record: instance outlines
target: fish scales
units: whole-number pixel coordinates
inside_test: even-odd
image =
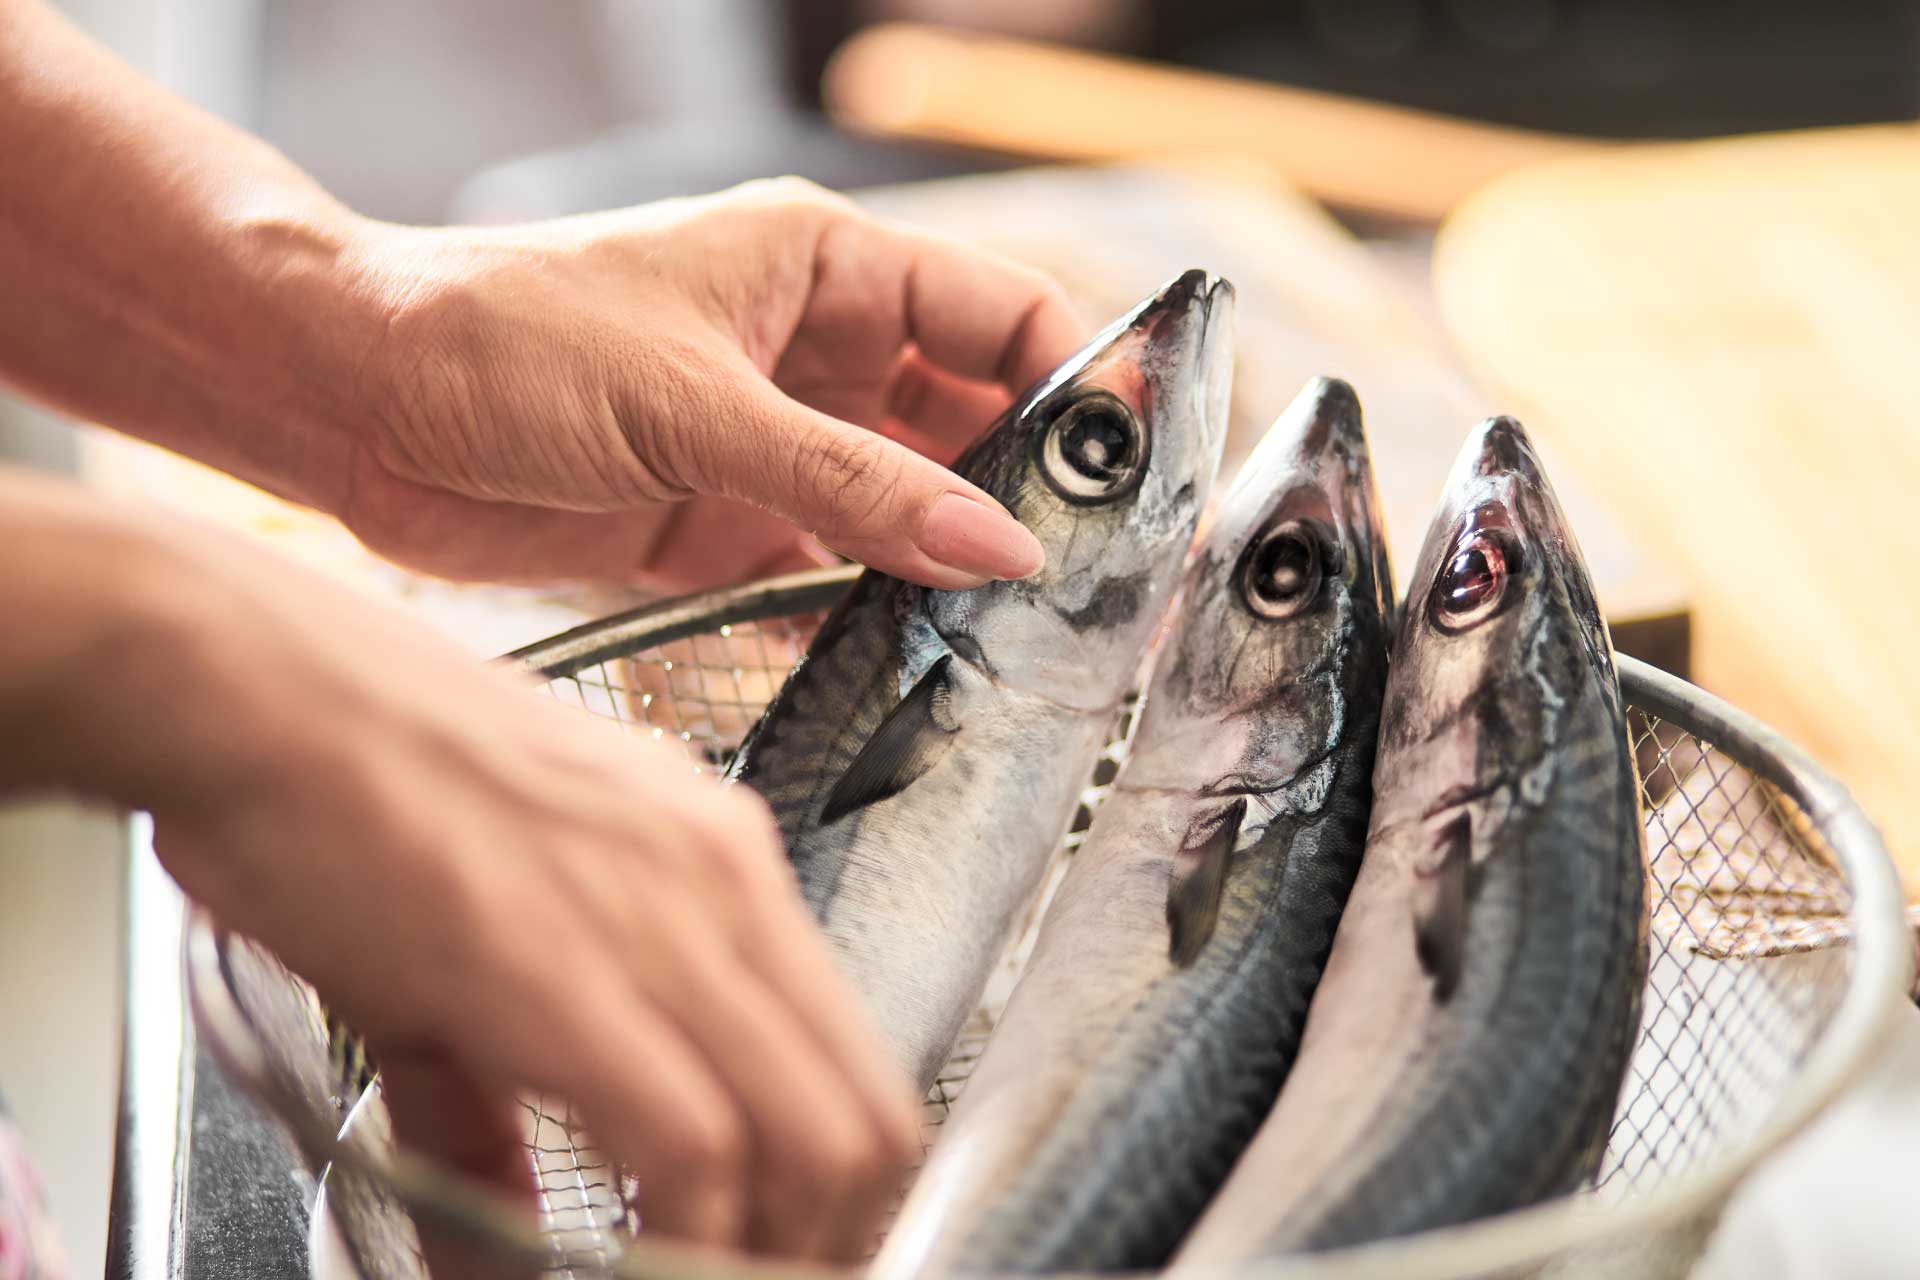
[[[1640,901],[1621,888],[1620,877],[1593,874],[1607,864],[1608,836],[1617,840],[1636,814],[1634,794],[1623,787],[1616,760],[1565,761],[1566,804],[1540,814],[1517,857],[1490,865],[1474,889],[1476,913],[1483,910],[1503,927],[1478,933],[1459,989],[1464,997],[1429,1028],[1420,1055],[1436,1065],[1417,1094],[1372,1113],[1370,1145],[1357,1153],[1346,1177],[1328,1178],[1301,1207],[1301,1221],[1317,1220],[1311,1229],[1271,1236],[1269,1250],[1324,1249],[1409,1233],[1437,1223],[1467,1221],[1572,1190],[1597,1169],[1619,1087],[1589,1067],[1593,1061],[1619,1061],[1632,1044],[1618,1038],[1637,978],[1630,962]],[[1569,857],[1529,856],[1546,846]],[[1506,1154],[1530,1146],[1532,1157],[1518,1160]]]
[[[1130,756],[1052,903],[1021,979],[873,1270],[876,1276],[1144,1268],[1166,1260],[1265,1117],[1292,1059],[1312,992],[1360,857],[1386,653],[1386,601],[1392,597],[1357,402],[1343,383],[1311,383],[1245,467],[1187,576],[1182,607],[1154,674]],[[1297,590],[1284,619],[1255,618],[1244,587],[1266,547],[1281,546],[1276,571]],[[1217,893],[1184,895],[1173,886],[1193,880],[1196,839],[1219,874]]]
[[[958,472],[997,499],[1043,543],[1048,562],[1031,578],[958,591],[929,590],[869,571],[824,621],[806,655],[743,744],[728,776],[757,790],[773,810],[802,892],[839,962],[907,1072],[927,1088],[945,1061],[1066,830],[1173,590],[1219,460],[1231,367],[1231,286],[1197,270],[1184,275],[1120,319],[1018,401],[955,465]]]
[[[1170,971],[1120,1017],[1054,1127],[1060,1137],[1044,1146],[986,1217],[953,1268],[961,1272],[1032,1271],[1079,1265],[1107,1269],[1152,1265],[1169,1257],[1267,1113],[1289,1066],[1306,1012],[1311,983],[1329,948],[1365,827],[1365,807],[1348,802],[1332,808],[1314,823],[1275,820],[1256,842],[1235,851],[1253,869],[1229,879],[1213,947],[1190,969]],[[1151,914],[1164,916],[1165,881],[1159,878]]]
[[[1534,453],[1516,423],[1496,418],[1469,436],[1414,571],[1384,705],[1367,851],[1309,1015],[1299,1057],[1273,1112],[1175,1259],[1177,1269],[1366,1243],[1512,1210],[1576,1188],[1596,1174],[1639,1023],[1646,967],[1644,862],[1636,783],[1609,640],[1576,545]]]

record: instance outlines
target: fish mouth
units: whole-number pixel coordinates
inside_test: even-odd
[[[1505,509],[1511,522],[1536,536],[1552,539],[1564,535],[1565,519],[1536,449],[1518,420],[1504,416],[1487,419],[1473,429],[1463,444],[1448,485],[1449,507],[1456,514],[1493,501]]]
[[[1215,273],[1200,269],[1190,269],[1166,284],[1137,309],[1135,324],[1155,341],[1181,345],[1191,344],[1203,347],[1219,340],[1221,329],[1231,323],[1235,291],[1230,282]]]
[[[1315,377],[1303,387],[1241,467],[1249,486],[1270,492],[1293,474],[1311,481],[1336,511],[1349,508],[1348,498],[1358,489],[1371,498],[1371,465],[1359,400],[1351,385],[1337,378]],[[1352,535],[1364,538],[1370,530],[1355,529]]]
[[[1463,451],[1471,475],[1482,478],[1511,474],[1525,483],[1536,486],[1545,482],[1537,451],[1520,423],[1511,417],[1501,416],[1486,420],[1473,430]]]
[[[1584,621],[1592,625],[1599,617],[1576,538],[1534,444],[1519,423],[1511,417],[1495,417],[1482,422],[1466,437],[1447,487],[1447,498],[1437,518],[1452,522],[1458,530],[1469,518],[1487,524],[1487,512],[1470,517],[1478,508],[1497,507],[1494,522],[1502,515],[1542,571],[1566,582]],[[1429,577],[1440,569],[1437,563],[1426,567]]]
[[[1226,278],[1205,269],[1190,269],[1163,286],[1139,311],[1137,325],[1154,344],[1172,353],[1171,365],[1185,370],[1194,394],[1203,448],[1216,456],[1225,440],[1233,371],[1235,288]]]
[[[1310,380],[1296,398],[1295,405],[1289,412],[1300,412],[1307,418],[1297,444],[1300,459],[1321,466],[1336,457],[1365,451],[1365,444],[1360,403],[1351,385],[1341,379],[1322,376]]]

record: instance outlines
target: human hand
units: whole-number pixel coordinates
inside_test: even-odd
[[[374,413],[355,450],[340,516],[369,545],[394,559],[451,577],[536,580],[567,576],[688,590],[824,562],[807,533],[846,556],[930,586],[963,587],[1037,570],[1041,548],[993,499],[944,468],[1018,393],[1071,353],[1084,335],[1060,288],[1039,272],[874,220],[847,201],[794,179],[615,212],[499,230],[367,228],[357,258],[388,317],[363,379]]]
[[[853,1260],[876,1234],[918,1140],[914,1101],[807,916],[767,813],[752,794],[698,779],[679,750],[619,735],[533,694],[523,680],[483,667],[402,617],[227,539],[198,535],[146,545],[113,586],[123,642],[90,658],[86,705],[69,713],[87,731],[96,787],[154,812],[157,853],[182,886],[228,924],[267,943],[375,1048],[401,1140],[526,1193],[530,1183],[513,1097],[529,1088],[571,1100],[604,1151],[639,1176],[641,1218],[651,1233],[813,1259]]]

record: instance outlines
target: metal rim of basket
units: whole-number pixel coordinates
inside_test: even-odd
[[[1840,1001],[1786,1092],[1751,1134],[1662,1183],[1657,1193],[1598,1208],[1564,1198],[1476,1222],[1312,1257],[1313,1277],[1501,1272],[1632,1236],[1646,1238],[1715,1212],[1749,1170],[1801,1130],[1865,1069],[1911,986],[1911,957],[1898,878],[1880,835],[1842,786],[1781,734],[1688,682],[1622,654],[1617,666],[1625,702],[1698,736],[1796,801],[1825,839],[1850,887],[1851,972]],[[225,1070],[271,1108],[317,1164],[330,1161],[376,1180],[421,1219],[550,1263],[550,1253],[532,1213],[409,1151],[373,1154],[322,1128],[273,1076],[260,1043],[224,978],[224,936],[215,921],[196,909],[186,940],[190,1000],[202,1034]],[[861,572],[858,565],[796,573],[737,588],[671,599],[594,621],[516,650],[503,658],[549,680],[569,677],[593,665],[719,628],[829,608]],[[628,1242],[613,1275],[761,1278],[821,1274],[818,1267],[701,1255],[645,1239]],[[1290,1268],[1278,1262],[1259,1271],[1278,1280]]]

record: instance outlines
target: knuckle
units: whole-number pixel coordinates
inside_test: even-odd
[[[771,809],[762,797],[743,786],[733,785],[718,792],[715,805],[726,843],[738,854],[751,861],[764,861],[768,855],[784,855],[784,838]]]
[[[827,435],[797,455],[798,481],[804,491],[812,494],[823,514],[835,529],[859,531],[892,504],[899,487],[899,478],[885,442],[876,436],[845,433]]]
[[[918,1154],[918,1143],[914,1142],[910,1150],[901,1150],[887,1132],[877,1128],[865,1133],[838,1153],[838,1179],[851,1193],[864,1197],[893,1190],[904,1178],[912,1157]]]
[[[904,1173],[912,1153],[902,1151],[893,1140],[892,1136],[882,1129],[875,1129],[855,1154],[853,1171],[857,1181],[865,1189],[879,1189],[899,1179]]]
[[[786,1167],[787,1179],[810,1189],[812,1195],[833,1198],[848,1198],[863,1190],[871,1180],[871,1167],[876,1153],[871,1145],[849,1127],[839,1124],[817,1124],[803,1137],[797,1137],[790,1142]]]
[[[654,488],[642,496],[660,500],[676,500],[719,488],[721,478],[716,474],[715,424],[739,418],[738,407],[726,404],[727,375],[715,368],[707,350],[689,338],[662,334],[634,353],[639,385],[647,387],[651,404],[667,407],[667,411],[635,412],[621,414],[626,445]]]
[[[828,211],[851,210],[854,206],[848,198],[797,175],[787,174],[760,180],[755,184],[761,188],[759,195],[771,202],[783,205]]]
[[[711,1183],[728,1183],[739,1179],[747,1166],[748,1146],[746,1127],[739,1117],[723,1105],[688,1106],[681,1111],[675,1131],[664,1136],[663,1142],[686,1176]]]
[[[1032,275],[1034,293],[1047,307],[1071,314],[1075,308],[1072,298],[1063,284],[1051,274],[1034,268],[1028,268]]]
[[[879,1157],[888,1173],[893,1176],[901,1175],[922,1154],[923,1144],[918,1118],[911,1107],[903,1103],[897,1107],[887,1108],[877,1128]]]
[[[713,851],[708,860],[708,872],[715,886],[730,898],[761,905],[784,894],[789,874],[785,860],[785,847],[778,832],[764,833],[758,829],[758,818],[749,836],[731,826],[718,838],[708,842]]]

